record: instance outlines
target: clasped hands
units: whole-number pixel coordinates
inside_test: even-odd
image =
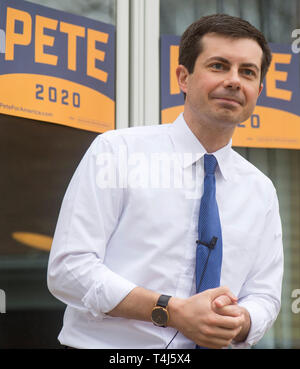
[[[221,348],[226,347],[232,343],[232,341],[241,342],[245,340],[248,334],[250,327],[250,317],[248,311],[244,308],[238,305],[236,298],[227,287],[219,287],[201,292],[186,299],[181,299],[175,298],[170,300],[169,307],[171,314],[170,326],[177,328],[180,332],[200,346],[211,348]]]

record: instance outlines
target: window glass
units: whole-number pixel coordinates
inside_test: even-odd
[[[41,5],[53,8],[57,10],[65,11],[71,13],[84,16],[92,19],[104,22],[111,24],[115,24],[115,0],[63,0],[65,1],[57,0],[30,0],[31,3],[35,3]]]
[[[55,124],[0,114],[0,163],[3,174],[0,179],[1,200],[0,211],[0,288],[6,295],[6,314],[1,314],[0,325],[0,348],[48,348],[58,346],[57,336],[62,325],[64,305],[49,293],[46,282],[47,262],[61,203],[68,184],[77,166],[88,147],[97,135],[96,133]],[[115,25],[115,0],[52,0],[38,1],[34,0],[30,2],[109,23]]]
[[[299,171],[300,165],[300,150],[241,148],[235,147],[234,149],[251,162],[271,178],[277,190],[283,227],[283,236],[285,255],[285,270],[283,283],[282,306],[279,316],[273,327],[260,342],[256,347],[277,348],[300,348],[300,326],[299,313],[293,312],[291,308],[293,302],[292,293],[300,288],[300,250],[299,246],[300,236],[300,175]],[[161,34],[168,34],[181,35],[188,25],[202,16],[222,12],[232,15],[241,17],[250,22],[264,33],[269,42],[291,44],[291,37],[292,29],[300,28],[298,18],[300,2],[293,0],[252,0],[249,7],[249,1],[243,0],[220,0],[208,2],[204,0],[190,0],[182,2],[181,0],[161,0],[161,16],[160,20]]]

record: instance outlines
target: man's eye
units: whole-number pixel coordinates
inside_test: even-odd
[[[220,70],[223,69],[223,64],[219,63],[215,63],[210,66],[214,69]]]
[[[250,69],[244,69],[243,72],[245,74],[248,76],[255,76],[256,75],[254,71]]]

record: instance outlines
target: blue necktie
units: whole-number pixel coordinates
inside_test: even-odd
[[[196,292],[198,293],[208,289],[220,286],[220,281],[222,258],[222,234],[218,208],[216,200],[216,193],[215,172],[217,165],[217,159],[212,155],[204,154],[204,168],[205,172],[204,185],[204,192],[201,200],[198,227],[198,236],[196,254]]]

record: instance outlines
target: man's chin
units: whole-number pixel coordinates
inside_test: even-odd
[[[219,124],[223,125],[230,126],[234,127],[243,122],[248,118],[245,119],[242,117],[236,115],[229,112],[223,112],[222,114],[218,114],[216,117],[216,120]]]

